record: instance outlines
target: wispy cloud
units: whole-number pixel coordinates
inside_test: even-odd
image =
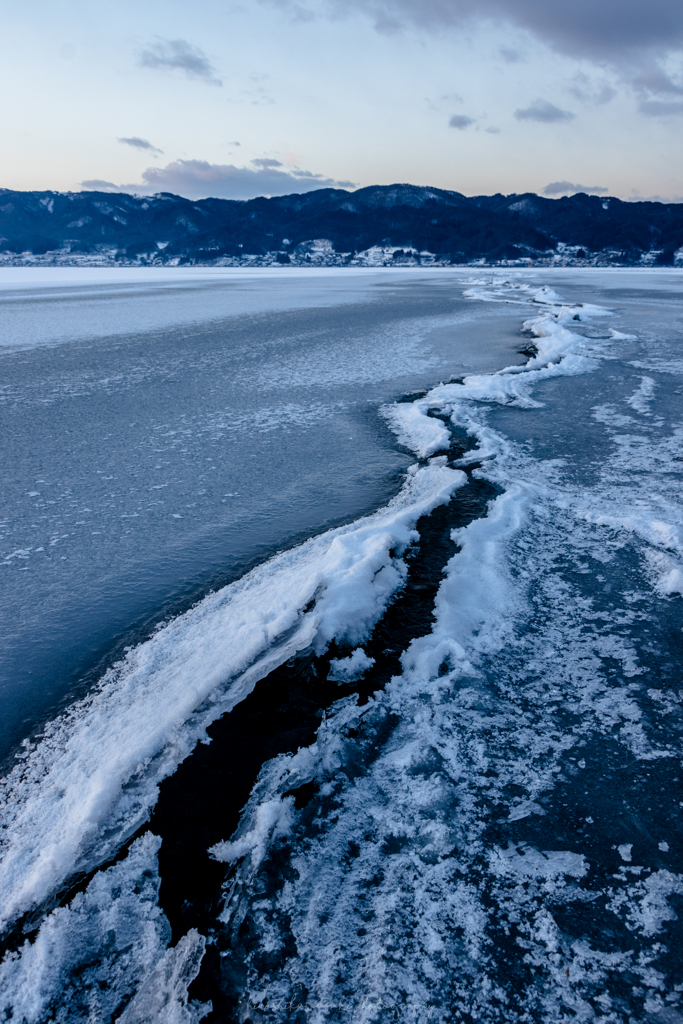
[[[633,190],[633,195],[625,201],[638,202],[658,202],[668,204],[683,204],[683,196],[676,196],[664,197],[658,194],[647,196],[642,196],[635,190]]]
[[[507,63],[518,63],[525,60],[524,56],[518,50],[507,47],[501,47],[499,50],[500,57]]]
[[[89,191],[118,192],[125,192],[127,188],[118,186],[114,183],[104,179],[88,179],[80,183],[81,189]]]
[[[149,167],[141,174],[142,182],[118,185],[101,179],[92,179],[81,182],[81,189],[89,190],[151,194],[164,191],[195,199],[210,197],[244,200],[264,195],[282,195],[306,192],[323,188],[354,189],[358,184],[345,180],[337,180],[297,167],[286,167],[281,162],[268,158],[257,158],[251,167],[237,167],[233,165],[214,164],[201,160],[176,160],[163,167]]]
[[[569,91],[584,104],[603,105],[615,98],[617,91],[612,84],[602,76],[592,77],[583,72],[578,72],[573,77],[569,86]]]
[[[468,116],[455,114],[449,119],[449,126],[456,129],[463,130],[475,123],[475,119]]]
[[[143,150],[159,154],[164,152],[145,139],[137,137],[121,137],[116,141],[136,149]]]
[[[663,117],[680,116],[683,112],[683,76],[679,73],[676,77],[655,62],[651,61],[642,65],[632,79],[632,83],[639,97],[639,112],[648,117]]]
[[[647,116],[654,117],[663,117],[680,116],[683,112],[683,101],[642,100],[639,106],[640,112]]]
[[[642,68],[649,65],[666,68],[668,56],[679,58],[683,49],[683,18],[680,0],[574,0],[570,3],[559,0],[260,0],[289,11],[295,20],[322,14],[333,19],[360,12],[372,19],[377,30],[384,33],[416,28],[431,33],[495,24],[523,30],[554,50],[615,74],[626,87],[638,89],[637,79]],[[510,46],[504,46],[498,51],[501,59],[511,63],[524,58],[524,53]],[[606,102],[611,97],[609,87],[594,102]]]
[[[222,82],[217,76],[214,68],[206,54],[198,47],[182,39],[171,40],[161,39],[151,45],[140,54],[138,64],[143,67],[158,70],[180,70],[189,78],[198,79],[215,86],[222,86]]]
[[[526,120],[544,123],[553,123],[566,122],[572,120],[575,116],[572,112],[561,109],[548,101],[539,99],[526,108],[518,109],[515,111],[514,115],[517,120]]]
[[[433,31],[477,21],[503,21],[529,31],[556,49],[572,55],[599,61],[620,61],[637,53],[667,53],[683,46],[683,23],[679,0],[580,0],[567,3],[545,0],[269,0],[274,4],[290,10],[295,17],[301,18],[305,11],[309,16],[322,10],[336,17],[353,9],[363,11],[371,17],[380,31],[397,30],[409,24]]]
[[[634,84],[638,87],[651,93],[667,95],[683,96],[683,82],[674,80],[671,75],[666,73],[659,65],[649,64],[639,70],[634,79]]]
[[[549,196],[564,194],[573,194],[582,192],[587,194],[602,195],[608,193],[608,188],[601,186],[587,186],[566,181],[559,181],[550,183],[542,190],[542,194]]]

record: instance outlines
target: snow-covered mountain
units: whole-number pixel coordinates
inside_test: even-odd
[[[164,192],[150,197],[101,192],[25,192],[0,189],[0,264],[210,263],[245,265],[293,264],[300,265],[380,265],[532,262],[543,264],[683,264],[683,203],[631,202],[582,194],[551,200],[533,194],[466,197],[459,192],[402,184],[388,186],[372,186],[351,192],[340,189],[323,189],[304,194],[239,201],[212,198],[193,201]]]

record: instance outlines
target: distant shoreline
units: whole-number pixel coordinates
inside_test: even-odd
[[[582,258],[562,253],[535,258],[505,259],[497,261],[474,260],[469,262],[449,262],[432,253],[420,253],[417,257],[395,260],[389,249],[373,248],[353,255],[336,253],[325,258],[291,258],[287,263],[277,259],[278,253],[273,252],[265,255],[247,255],[241,258],[221,257],[211,260],[198,260],[180,257],[128,258],[114,255],[71,253],[63,251],[55,251],[42,254],[25,253],[19,254],[0,252],[0,268],[8,267],[63,268],[145,268],[182,269],[199,268],[276,269],[299,268],[436,269],[473,270],[491,268],[529,269],[542,268],[580,268],[683,269],[683,257],[672,264],[660,264],[656,262],[659,252],[646,253],[637,263],[620,261],[614,252],[607,250]]]

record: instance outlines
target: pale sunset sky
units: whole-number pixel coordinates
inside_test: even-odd
[[[456,190],[469,195],[533,191],[552,196],[583,190],[633,199],[641,197],[683,201],[683,3],[679,0],[329,0],[114,0],[106,4],[83,0],[3,2],[0,59],[3,101],[0,187],[16,189],[168,191],[194,198],[217,196],[239,199],[304,191],[331,185],[348,188],[401,181]]]

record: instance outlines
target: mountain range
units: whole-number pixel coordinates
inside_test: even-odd
[[[321,189],[302,194],[242,201],[213,198],[194,201],[168,193],[145,196],[103,192],[14,191],[0,188],[0,263],[181,264],[396,264],[537,263],[674,265],[683,263],[683,204],[643,201],[633,202],[582,193],[553,200],[532,193],[468,197],[458,192],[404,184],[364,187],[354,192],[338,189]]]

